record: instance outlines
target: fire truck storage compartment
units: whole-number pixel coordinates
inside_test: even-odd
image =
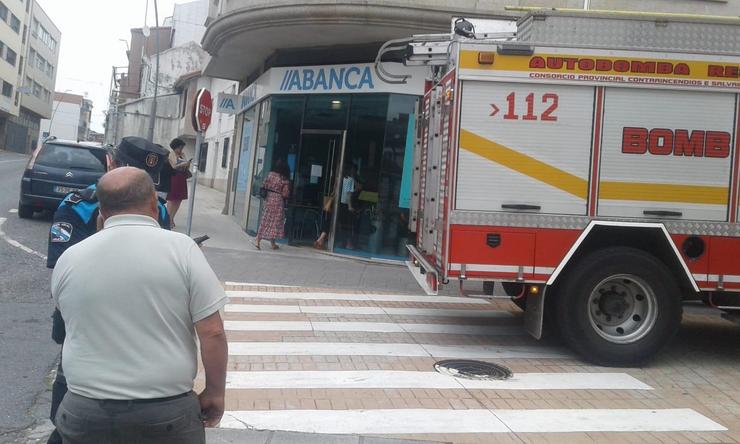
[[[536,235],[534,231],[511,229],[492,229],[488,227],[464,226],[453,226],[451,232],[450,275],[460,276],[462,267],[464,264],[466,277],[472,278],[495,274],[497,278],[514,279],[518,277],[532,279],[534,276],[535,246]]]
[[[533,83],[517,83],[465,80],[462,87],[462,96],[456,200],[456,211],[519,212],[549,214],[586,215],[594,104],[594,87]]]
[[[605,88],[603,133],[600,171],[598,216],[642,218],[651,216],[690,220],[727,221],[728,215],[729,187],[734,135],[736,102],[735,94],[711,92],[666,90],[615,87]]]

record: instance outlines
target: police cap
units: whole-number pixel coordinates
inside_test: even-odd
[[[164,147],[153,143],[143,138],[135,136],[129,136],[122,139],[120,143],[113,151],[113,157],[117,166],[131,166],[145,170],[153,179],[155,185],[159,185],[160,179],[160,173],[169,153]]]

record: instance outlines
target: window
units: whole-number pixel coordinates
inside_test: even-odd
[[[50,41],[49,46],[52,51],[52,52],[56,51],[57,42],[54,38],[50,37]]]
[[[21,74],[24,62],[24,58],[22,55],[20,58],[20,63],[18,65],[18,73]]]
[[[206,167],[206,163],[208,151],[208,143],[203,143],[201,144],[200,155],[198,161],[198,171],[203,172],[205,172]]]
[[[46,67],[46,60],[41,56],[37,54],[36,61],[36,65],[39,70],[43,72],[45,71]]]
[[[2,95],[8,97],[8,98],[12,97],[13,93],[13,85],[5,81],[3,81],[2,90]]]
[[[20,31],[20,20],[13,14],[11,14],[10,25],[11,29],[12,29],[17,33],[21,32]]]
[[[27,25],[24,25],[24,27],[22,35],[22,43],[25,44],[26,42],[27,35],[28,29]]]
[[[229,138],[225,138],[223,142],[223,148],[221,162],[221,168],[227,168],[228,160],[229,144],[230,140]]]
[[[43,91],[44,101],[49,102],[51,99],[51,95],[50,91],[44,88]]]
[[[33,95],[40,99],[42,95],[42,88],[40,84],[34,81],[33,84]]]
[[[51,166],[71,170],[75,169],[96,172],[104,172],[106,167],[106,151],[98,149],[88,149],[76,147],[47,143],[41,149],[36,160],[36,164],[40,165]]]
[[[6,48],[5,60],[13,66],[15,66],[17,60],[17,56],[16,52],[9,48]]]
[[[29,59],[28,61],[29,65],[33,65],[35,63],[36,53],[34,49],[32,47],[29,52]]]
[[[3,4],[5,3],[0,2],[0,19],[4,20],[2,21],[7,21],[9,11],[7,7]]]

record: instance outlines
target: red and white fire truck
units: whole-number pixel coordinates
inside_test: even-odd
[[[572,348],[594,362],[610,365],[636,364],[651,356],[677,332],[682,316],[682,299],[700,299],[736,320],[740,309],[740,235],[738,208],[740,181],[740,20],[653,15],[534,11],[519,20],[516,39],[479,34],[462,20],[447,41],[434,36],[419,36],[408,43],[406,61],[425,60],[434,74],[419,109],[415,199],[416,246],[410,246],[414,270],[431,293],[451,282],[483,281],[488,292],[496,281],[524,308],[527,331],[540,338],[544,319]]]

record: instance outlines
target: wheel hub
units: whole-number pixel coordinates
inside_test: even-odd
[[[639,277],[631,275],[616,275],[605,279],[596,286],[590,296],[588,309],[589,321],[596,332],[601,336],[611,342],[620,343],[629,343],[637,341],[644,336],[651,330],[657,316],[657,305],[654,294],[648,284]]]

